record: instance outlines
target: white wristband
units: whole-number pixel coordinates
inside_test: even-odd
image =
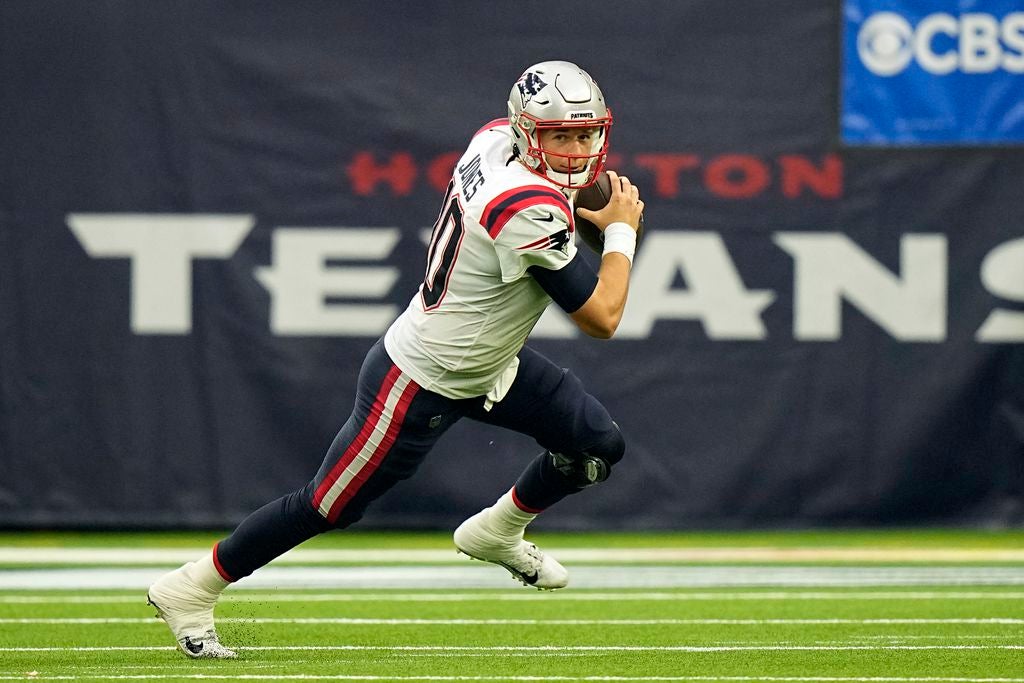
[[[604,231],[604,241],[603,254],[607,254],[610,252],[617,252],[625,255],[632,265],[636,244],[637,233],[632,227],[625,223],[621,222],[616,222],[607,226]]]

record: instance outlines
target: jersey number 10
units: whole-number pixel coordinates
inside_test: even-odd
[[[421,294],[424,310],[431,310],[439,306],[446,292],[452,269],[464,236],[463,211],[458,200],[458,196],[453,194],[454,180],[449,183],[443,202],[441,214],[434,226],[428,247],[426,275],[421,290]]]

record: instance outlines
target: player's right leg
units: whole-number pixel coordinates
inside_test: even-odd
[[[332,443],[316,476],[304,487],[267,504],[249,515],[235,530],[199,562],[189,564],[162,577],[151,588],[148,597],[172,631],[182,651],[190,657],[232,658],[236,654],[219,644],[212,615],[218,597],[227,585],[248,575],[308,539],[327,530],[349,526],[360,518],[368,505],[398,481],[411,476],[438,438],[465,413],[468,405],[422,389],[394,365],[379,341],[368,353],[361,370],[353,412]]]

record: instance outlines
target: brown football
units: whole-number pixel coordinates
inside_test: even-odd
[[[588,209],[596,211],[604,208],[607,204],[611,194],[610,179],[606,171],[601,171],[594,183],[579,190],[574,203],[577,207],[581,206]],[[575,227],[581,239],[597,254],[603,254],[604,235],[602,231],[593,223],[576,214],[574,218]],[[637,236],[637,244],[639,244],[643,234],[644,222],[641,214]]]

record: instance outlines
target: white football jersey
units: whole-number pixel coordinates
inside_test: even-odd
[[[397,366],[424,388],[454,399],[486,395],[497,401],[505,394],[516,365],[516,356],[551,299],[526,270],[533,264],[556,271],[569,264],[576,252],[572,202],[560,188],[526,169],[518,160],[513,160],[507,119],[498,119],[478,131],[456,167],[429,245],[424,281],[406,309],[385,334],[385,348]]]

